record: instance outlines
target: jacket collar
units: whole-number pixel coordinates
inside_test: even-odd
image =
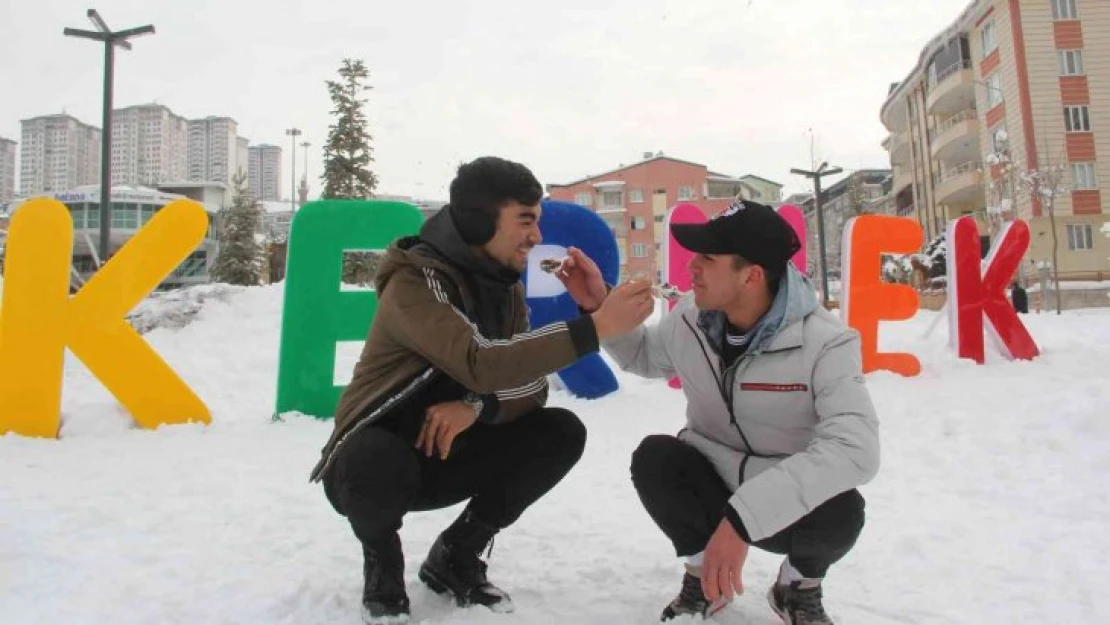
[[[790,264],[782,280],[779,291],[770,309],[753,329],[754,335],[746,354],[755,355],[767,351],[773,352],[799,347],[803,345],[802,320],[817,309],[818,305],[815,290],[811,282]],[[715,351],[723,342],[728,320],[721,311],[700,311],[693,307],[693,313],[698,327],[704,333]]]

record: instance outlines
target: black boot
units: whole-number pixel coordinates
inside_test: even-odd
[[[513,608],[509,595],[489,582],[486,575],[487,564],[478,557],[493,540],[498,528],[487,525],[478,519],[468,510],[464,510],[463,514],[437,538],[419,572],[419,578],[435,592],[452,594],[459,606],[482,605],[496,612],[512,612]]]
[[[708,614],[710,605],[703,592],[700,578],[686,572],[683,577],[680,593],[665,607],[661,616],[661,621],[667,621],[683,615],[699,615],[704,618]]]
[[[404,581],[404,559],[399,535],[394,532],[387,539],[376,545],[363,547],[365,584],[362,601],[364,622],[368,625],[391,625],[409,623],[410,603],[405,590]]]

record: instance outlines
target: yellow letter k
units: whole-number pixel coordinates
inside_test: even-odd
[[[210,422],[208,408],[123,317],[148,294],[202,242],[208,225],[207,213],[198,203],[180,199],[164,207],[71,298],[69,292],[73,234],[70,214],[64,205],[53,199],[33,199],[24,204],[12,218],[7,247],[7,265],[0,321],[0,436],[8,431],[30,436],[55,437],[59,432],[64,353],[67,346],[127,409],[142,428],[193,421]],[[110,211],[101,209],[102,219],[110,219]]]

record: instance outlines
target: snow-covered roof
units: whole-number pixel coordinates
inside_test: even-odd
[[[178,194],[164,192],[144,186],[116,185],[111,188],[111,200],[116,201],[134,201],[161,204],[165,204],[184,197]],[[83,185],[70,190],[42,193],[13,199],[10,210],[14,213],[17,207],[33,197],[50,197],[64,203],[95,202],[100,202],[100,185]]]

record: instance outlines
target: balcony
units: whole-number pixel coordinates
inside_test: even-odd
[[[914,180],[913,173],[913,169],[908,166],[895,166],[893,169],[893,188],[895,192],[899,192],[904,189],[911,186]]]
[[[627,211],[623,208],[611,208],[600,208],[596,212],[605,222],[613,233],[615,237],[620,238],[627,237],[629,228],[627,224]]]
[[[958,204],[970,202],[983,197],[981,163],[976,161],[968,161],[946,170],[934,179],[937,204]]]
[[[898,89],[894,89],[888,96],[888,100],[883,106],[880,112],[881,121],[886,128],[894,134],[908,131],[909,127],[908,112],[908,108],[905,96],[900,93]]]
[[[927,112],[932,115],[943,116],[953,114],[965,109],[971,108],[974,102],[974,73],[970,61],[964,60],[956,62],[937,72],[936,76],[929,81],[930,87],[926,102]]]
[[[972,108],[962,111],[940,123],[937,127],[929,132],[931,151],[933,158],[949,162],[963,162],[975,158],[979,153],[979,124],[976,111]]]
[[[907,129],[906,131],[893,133],[883,142],[883,146],[889,153],[891,165],[908,165],[910,162],[910,134]]]

